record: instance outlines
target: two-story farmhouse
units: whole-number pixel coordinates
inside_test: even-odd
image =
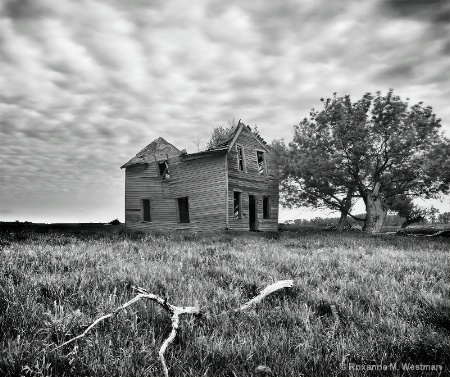
[[[262,139],[253,134],[248,126],[240,123],[218,147],[206,151],[190,154],[179,150],[162,138],[156,139],[120,168],[126,168],[125,187],[125,216],[127,229],[148,230],[184,229],[205,230],[230,229],[235,230],[276,230],[278,221],[279,185],[276,176],[276,161],[273,152]]]

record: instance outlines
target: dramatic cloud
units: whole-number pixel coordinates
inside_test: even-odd
[[[450,41],[450,6],[447,0],[409,1],[399,0],[350,1],[268,0],[256,2],[205,0],[194,1],[98,0],[6,0],[1,3],[1,71],[0,75],[1,149],[1,219],[43,221],[104,221],[123,216],[123,172],[118,167],[160,135],[180,148],[193,152],[198,139],[206,143],[212,127],[234,119],[257,126],[267,141],[277,138],[291,139],[293,125],[307,115],[310,108],[320,106],[320,98],[338,94],[350,94],[355,98],[366,92],[385,91],[392,87],[403,98],[433,106],[443,125],[444,132],[450,137],[450,110],[446,102],[450,96]]]

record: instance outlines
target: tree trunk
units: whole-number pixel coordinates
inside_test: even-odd
[[[366,205],[366,221],[363,230],[369,233],[377,233],[381,232],[385,220],[387,215],[387,207],[379,194],[380,183],[377,182],[374,187],[373,191],[367,190],[365,192],[365,200],[364,201]]]
[[[337,232],[342,232],[346,223],[347,217],[347,212],[341,211],[341,215],[336,229]]]
[[[337,228],[336,227],[337,232],[342,232],[347,222],[347,217],[352,205],[353,190],[349,190],[346,196],[341,202],[341,214]]]

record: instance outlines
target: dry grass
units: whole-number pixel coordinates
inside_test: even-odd
[[[375,238],[356,233],[336,234],[331,232],[279,233],[256,234],[241,233],[132,235],[132,248],[123,233],[106,231],[113,228],[103,230],[8,231],[0,234],[0,376],[161,376],[162,371],[158,358],[158,350],[171,329],[170,319],[162,309],[149,303],[139,303],[112,319],[101,324],[87,336],[53,353],[40,351],[54,347],[83,332],[88,324],[134,297],[133,285],[141,286],[177,304],[208,308],[212,314],[235,308],[255,295],[259,289],[277,280],[295,279],[295,287],[268,298],[260,306],[246,313],[213,317],[207,322],[187,318],[181,322],[182,334],[167,352],[167,363],[173,376],[251,376],[257,365],[266,365],[278,376],[349,376],[348,364],[380,364],[398,363],[398,370],[389,375],[411,376],[423,373],[402,370],[399,363],[440,364],[448,373],[450,348],[449,262],[448,241],[397,237]],[[354,374],[381,376],[379,371]]]

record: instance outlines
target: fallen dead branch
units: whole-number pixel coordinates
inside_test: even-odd
[[[428,235],[425,236],[427,237],[439,237],[444,236],[449,237],[450,235],[450,231],[448,230],[441,230],[443,231],[439,231],[435,233]]]
[[[144,288],[138,287],[134,287],[139,293],[144,298],[148,298],[152,300],[157,302],[172,315],[171,319],[172,323],[172,328],[171,332],[168,337],[163,343],[160,349],[159,354],[160,360],[164,371],[164,375],[168,377],[168,369],[166,364],[164,355],[166,350],[170,344],[174,341],[178,333],[179,329],[179,322],[181,314],[200,314],[200,309],[193,307],[178,307],[170,304],[165,300],[158,296],[147,292]]]
[[[396,233],[397,235],[413,237],[450,237],[450,229],[445,229],[436,231],[435,229],[430,229],[420,230],[422,229],[414,230],[410,230],[404,229],[406,230],[398,230]]]
[[[51,352],[55,351],[77,340],[82,338],[99,323],[118,314],[121,311],[142,299],[149,299],[161,305],[165,310],[171,314],[172,328],[171,332],[168,337],[163,343],[159,351],[159,356],[163,369],[165,377],[169,376],[168,368],[165,359],[165,353],[170,344],[175,340],[179,332],[180,320],[180,315],[187,314],[201,315],[206,314],[196,307],[179,307],[171,304],[161,297],[150,293],[141,287],[133,287],[138,293],[135,297],[119,307],[112,312],[97,319],[85,329],[83,333],[67,341],[51,350]],[[284,280],[272,284],[263,289],[257,296],[247,302],[237,309],[232,310],[229,312],[238,312],[248,310],[260,302],[269,295],[284,288],[289,288],[293,286],[293,280]]]
[[[240,308],[233,310],[235,312],[244,311],[249,309],[255,305],[260,302],[266,297],[272,293],[282,289],[285,288],[291,288],[293,285],[293,280],[285,280],[283,281],[279,281],[270,285],[265,288],[255,297],[246,303],[241,306]]]
[[[424,233],[414,232],[402,230],[397,230],[397,231],[378,233],[373,233],[372,236],[393,236],[414,237],[418,238],[425,237],[450,237],[450,230],[445,230],[439,231],[432,233]]]

